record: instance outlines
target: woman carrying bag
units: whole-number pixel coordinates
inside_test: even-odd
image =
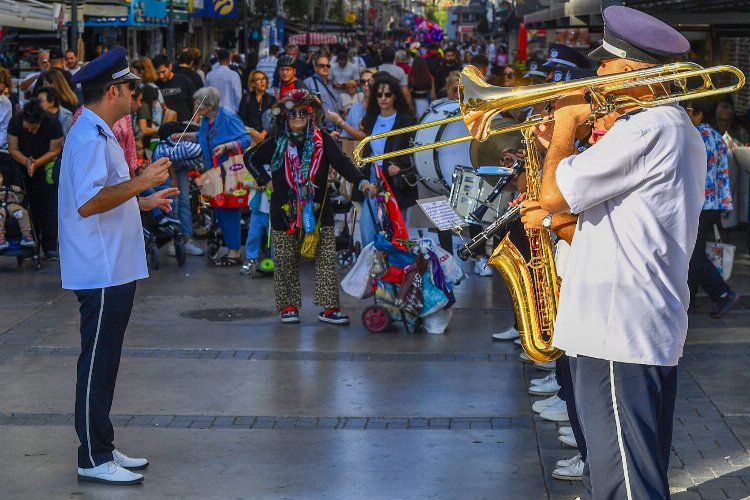
[[[215,160],[218,165],[222,165],[234,154],[244,150],[250,146],[252,140],[243,123],[237,114],[221,106],[221,97],[217,89],[213,87],[203,87],[193,94],[194,107],[201,118],[199,131],[195,133],[186,133],[184,139],[199,143],[203,154],[204,168],[211,168]],[[218,266],[234,266],[241,264],[241,233],[240,229],[241,215],[241,208],[215,208],[215,213],[229,253],[214,262]],[[177,141],[179,134],[173,134],[172,138]]]
[[[338,279],[335,270],[334,210],[331,204],[327,203],[329,170],[333,168],[362,192],[374,192],[374,188],[343,153],[332,138],[318,127],[324,115],[320,102],[307,91],[299,89],[288,93],[272,108],[277,124],[278,135],[245,154],[245,164],[261,186],[265,185],[273,190],[270,202],[270,214],[275,262],[274,281],[276,304],[283,323],[299,323],[299,309],[301,305],[301,296],[299,276],[299,260],[302,255],[315,259],[316,270],[314,303],[324,308],[317,317],[320,321],[335,324],[347,324],[350,318],[340,311]],[[270,174],[265,171],[264,165],[270,165]]]

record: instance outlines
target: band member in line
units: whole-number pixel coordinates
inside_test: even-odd
[[[705,147],[685,111],[678,106],[660,106],[651,108],[625,107],[613,113],[617,119],[605,136],[593,147],[578,155],[572,145],[575,131],[590,116],[591,108],[580,91],[560,99],[554,114],[555,122],[542,174],[541,207],[552,214],[578,213],[576,230],[560,293],[554,345],[569,354],[579,416],[589,449],[583,477],[586,491],[582,498],[669,498],[667,475],[676,391],[677,365],[686,338],[689,294],[687,283],[688,262],[696,240],[705,179]],[[689,51],[690,43],[673,28],[648,15],[627,7],[611,6],[604,10],[604,44],[589,55],[599,61],[599,76],[632,71],[671,62]],[[647,85],[614,92],[648,99],[654,96]]]

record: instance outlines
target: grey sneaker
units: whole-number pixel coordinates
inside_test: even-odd
[[[200,247],[192,240],[188,240],[184,245],[187,255],[196,256],[203,256],[206,252]]]
[[[242,265],[242,266],[240,270],[240,274],[245,275],[247,275],[254,274],[257,268],[256,267],[256,261],[252,259],[247,261]]]

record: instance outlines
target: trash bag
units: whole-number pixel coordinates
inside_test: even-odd
[[[372,243],[365,246],[362,250],[354,265],[341,282],[342,289],[348,294],[355,298],[361,299],[371,295],[370,276],[370,270],[378,252]]]
[[[441,309],[423,318],[424,330],[431,334],[443,334],[447,328],[452,316],[453,311],[450,309]]]

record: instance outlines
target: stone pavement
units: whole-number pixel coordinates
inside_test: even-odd
[[[190,258],[183,269],[165,256],[162,268],[139,285],[133,315],[126,338],[113,412],[117,445],[128,454],[147,456],[151,461],[143,486],[115,488],[75,481],[75,434],[72,423],[75,370],[79,344],[77,304],[72,293],[60,290],[58,266],[46,262],[42,271],[15,270],[15,259],[0,259],[0,498],[149,498],[422,499],[573,499],[580,493],[581,483],[551,479],[555,461],[576,453],[557,442],[557,424],[544,421],[530,410],[535,398],[526,393],[529,380],[544,374],[518,361],[519,349],[511,343],[489,341],[489,334],[509,326],[513,316],[502,279],[473,277],[459,286],[455,315],[446,335],[405,334],[399,324],[394,332],[376,335],[367,333],[357,317],[370,302],[342,297],[353,324],[344,328],[319,323],[311,303],[311,266],[303,270],[304,305],[301,325],[281,325],[274,309],[271,278],[251,279],[237,275],[237,269],[213,269],[201,258]],[[675,500],[750,498],[750,394],[745,373],[750,360],[750,299],[722,320],[710,320],[705,299],[698,314],[691,316],[687,350],[681,363],[670,479]],[[750,261],[739,261],[731,284],[750,298]]]

